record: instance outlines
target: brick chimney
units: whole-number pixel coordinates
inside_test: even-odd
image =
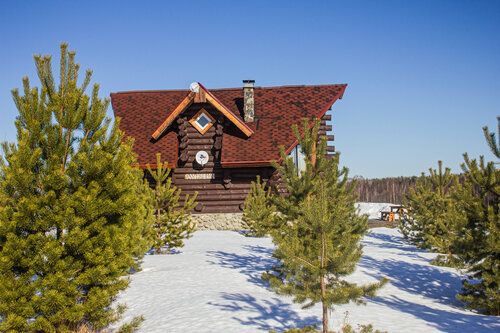
[[[243,80],[244,86],[244,121],[248,123],[249,122],[253,122],[254,120],[254,86],[255,80]]]

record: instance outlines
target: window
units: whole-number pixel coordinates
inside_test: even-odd
[[[202,134],[205,134],[210,128],[214,124],[215,120],[206,110],[202,109],[190,120],[189,121],[192,125],[194,127]]]
[[[196,121],[196,122],[200,127],[204,129],[211,121],[205,114],[201,114]]]
[[[300,173],[300,171],[304,171],[306,167],[305,158],[305,156],[302,151],[300,145],[295,146],[288,156],[293,158],[294,163],[298,173]]]

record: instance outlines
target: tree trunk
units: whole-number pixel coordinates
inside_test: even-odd
[[[322,303],[323,309],[323,333],[328,333],[328,310],[327,306],[324,302]]]
[[[63,245],[63,241],[62,239],[63,233],[63,229],[58,226],[56,229],[56,238],[58,242],[62,245]]]
[[[328,308],[326,302],[325,304],[326,291],[325,276],[322,274],[320,278],[321,286],[322,299],[323,317],[323,333],[328,333]],[[326,244],[326,236],[324,232],[322,232],[321,237],[322,246],[321,259],[321,269],[325,268],[324,267]]]
[[[161,216],[160,217],[161,212],[160,208],[157,208],[157,214],[156,216],[157,220],[157,224],[158,230],[160,230]],[[161,236],[157,231],[156,235],[156,239],[157,237],[158,243],[161,239]],[[156,249],[157,254],[160,254],[161,252],[161,247],[160,247]],[[158,195],[157,193],[157,197],[158,199]],[[158,189],[157,192],[158,194]],[[156,247],[156,244],[155,245]]]

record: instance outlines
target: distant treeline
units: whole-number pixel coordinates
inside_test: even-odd
[[[409,190],[411,188],[415,188],[417,176],[407,177],[393,177],[377,179],[367,179],[357,176],[353,178],[356,179],[357,183],[354,191],[358,194],[357,202],[374,202],[387,203],[402,204],[404,196]],[[463,174],[458,174],[458,180],[460,184],[463,184],[465,178]],[[479,188],[474,190],[479,194]],[[446,192],[449,185],[445,190]]]
[[[356,177],[357,185],[356,183],[355,191],[358,195],[358,202],[381,202],[399,204],[403,203],[403,197],[411,187],[415,188],[415,181],[418,177],[413,176],[411,177],[396,177],[376,179],[365,179]]]

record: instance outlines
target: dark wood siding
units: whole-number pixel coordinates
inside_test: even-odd
[[[334,140],[334,135],[328,135],[327,132],[332,130],[332,125],[326,123],[331,121],[331,115],[325,113],[321,119],[319,128],[318,133],[318,138],[320,138],[324,136],[327,137],[327,155],[331,154],[335,152],[335,146],[331,145]]]
[[[174,128],[178,135],[178,157],[177,166],[172,173],[172,180],[174,185],[182,190],[182,201],[185,194],[193,195],[198,192],[197,200],[198,204],[193,213],[228,213],[241,212],[244,201],[251,189],[251,182],[256,180],[257,176],[269,184],[278,184],[280,192],[286,192],[285,187],[276,171],[271,167],[222,168],[220,162],[220,154],[222,147],[222,135],[234,135],[234,130],[232,124],[225,120],[220,112],[207,103],[196,103],[183,113],[175,123]],[[217,121],[206,133],[202,134],[188,122],[202,108],[207,111]],[[331,120],[331,115],[324,115],[321,120],[319,131],[319,136],[326,136],[331,127],[327,122]],[[209,161],[202,169],[195,161],[196,153],[202,149],[209,154]],[[186,179],[186,174],[215,174],[214,179]],[[333,140],[333,135],[328,135],[328,141]]]
[[[220,153],[222,148],[222,135],[229,135],[230,123],[222,117],[221,113],[208,104],[195,104],[180,116],[186,126],[186,130],[187,144],[184,149],[179,144],[179,158],[183,155],[187,157],[186,161],[179,160],[177,167],[173,173],[173,183],[185,194],[193,195],[197,190],[198,194],[197,198],[198,206],[193,213],[218,213],[241,212],[242,204],[251,188],[251,182],[259,175],[267,180],[272,172],[272,168],[222,168],[220,164]],[[217,121],[214,125],[203,135],[188,122],[202,107]],[[206,151],[209,155],[209,161],[202,169],[195,162],[196,153],[201,150]],[[186,174],[215,174],[215,179],[186,179]],[[179,138],[181,143],[183,137],[181,134]]]

